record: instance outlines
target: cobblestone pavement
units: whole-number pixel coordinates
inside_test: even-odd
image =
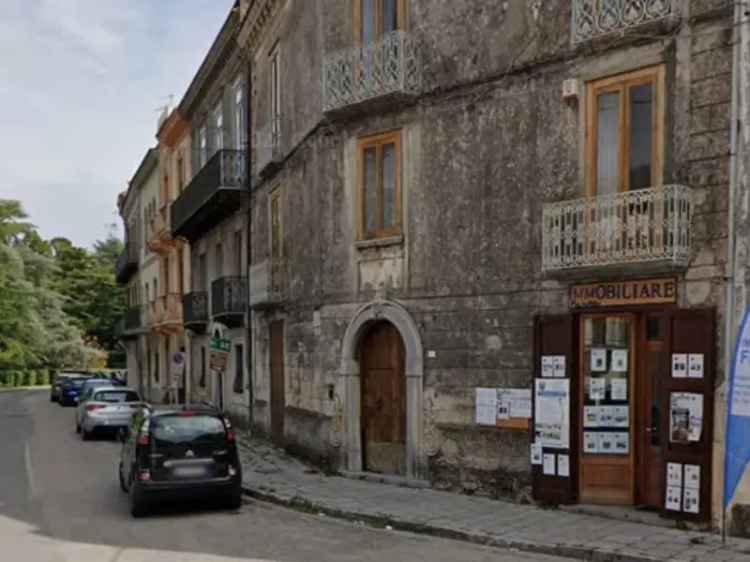
[[[515,548],[524,551],[566,556],[571,558],[621,562],[642,561],[750,561],[750,540],[729,539],[724,546],[717,535],[621,521],[589,515],[566,512],[426,489],[409,488],[323,474],[263,441],[252,439],[245,435],[240,438],[246,492],[255,497],[322,514],[390,526],[395,529],[426,533],[494,546]]]

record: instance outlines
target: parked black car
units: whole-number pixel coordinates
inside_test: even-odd
[[[228,419],[213,406],[188,404],[183,406],[143,407],[135,412],[131,426],[122,435],[123,443],[119,467],[120,486],[129,496],[131,513],[135,518],[144,515],[154,501],[205,498],[221,498],[232,509],[240,508],[242,475],[235,434]]]

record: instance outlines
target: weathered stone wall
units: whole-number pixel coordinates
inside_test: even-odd
[[[584,99],[570,104],[561,98],[564,79],[591,80],[660,63],[667,69],[664,183],[684,183],[696,190],[695,234],[690,267],[680,277],[680,306],[723,306],[722,278],[726,252],[726,210],[731,9],[719,2],[695,1],[685,5],[683,19],[646,26],[639,34],[605,38],[573,48],[570,43],[570,8],[567,2],[434,3],[423,0],[409,2],[409,27],[421,36],[426,92],[415,102],[343,120],[324,120],[317,92],[307,98],[298,87],[284,94],[283,131],[290,131],[283,168],[254,191],[252,213],[253,261],[269,257],[269,190],[281,188],[285,256],[290,264],[289,295],[282,309],[254,313],[255,422],[264,430],[270,428],[268,322],[285,319],[286,437],[290,444],[336,462],[342,441],[340,364],[342,337],[358,306],[380,296],[400,302],[415,318],[425,351],[423,419],[424,448],[433,482],[440,487],[522,498],[529,480],[527,433],[474,425],[474,389],[479,386],[531,386],[533,316],[542,312],[567,312],[567,283],[545,278],[541,272],[541,220],[543,203],[583,196]],[[355,183],[356,142],[361,136],[401,128],[403,136],[403,242],[364,248],[356,243]],[[320,91],[321,52],[352,45],[351,2],[298,3],[278,29],[296,30],[278,37],[295,43],[283,65],[283,84],[297,84],[304,76],[305,90]],[[267,75],[259,68],[253,90],[261,97],[254,104],[257,122],[263,124]],[[295,50],[303,37],[305,56]],[[640,276],[637,266],[626,274]]]

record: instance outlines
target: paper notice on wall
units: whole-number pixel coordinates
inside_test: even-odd
[[[590,370],[593,372],[605,372],[607,369],[607,350],[603,348],[592,348],[590,351]]]
[[[495,425],[497,416],[497,392],[495,388],[476,388],[476,423],[482,425]]]
[[[569,455],[561,454],[557,454],[557,475],[561,477],[570,477]]]
[[[542,445],[546,447],[565,449],[569,448],[570,404],[569,379],[535,379],[535,432]]]
[[[691,513],[695,514],[699,513],[699,490],[689,488],[685,488],[683,494],[683,511],[687,513]]]
[[[670,395],[670,442],[696,442],[700,440],[702,432],[703,416],[703,394],[677,392]]]
[[[498,399],[497,401],[496,420],[506,420],[510,418],[510,401],[503,399]]]
[[[527,388],[497,388],[497,396],[498,404],[503,403],[507,404],[507,418],[531,418],[531,390]],[[498,405],[498,419],[507,419],[500,416],[500,408]]]
[[[628,349],[616,349],[612,351],[612,362],[611,371],[616,372],[628,372]]]
[[[616,401],[627,401],[628,397],[628,389],[627,382],[628,382],[626,378],[613,378],[610,382],[610,390],[611,400]]]
[[[584,406],[584,427],[589,428],[594,428],[599,427],[599,413],[600,407],[596,406]]]
[[[698,490],[700,489],[700,465],[685,465],[684,470],[684,481],[685,487]]]
[[[669,462],[667,465],[667,486],[682,487],[683,473],[683,465],[679,463],[675,463]]]
[[[680,511],[681,507],[681,488],[674,486],[667,486],[666,491],[666,495],[665,506],[667,510],[676,511]]]
[[[614,411],[613,407],[607,406],[599,406],[599,423],[600,427],[614,427]]]
[[[542,369],[541,376],[545,378],[552,378],[554,375],[554,362],[555,356],[544,355],[541,357],[541,361]]]
[[[690,354],[688,357],[688,378],[703,378],[704,374],[704,354]]]
[[[612,412],[612,426],[620,428],[629,428],[629,406],[614,406],[610,407]]]
[[[553,377],[558,378],[564,378],[566,375],[566,359],[564,355],[554,356],[554,362]]]
[[[543,475],[550,475],[555,476],[555,454],[543,454]]]
[[[535,442],[530,445],[530,461],[532,465],[542,465],[542,447],[541,443]]]
[[[599,439],[598,452],[601,454],[613,454],[616,452],[615,441],[615,433],[599,433]]]
[[[688,354],[672,354],[672,378],[686,378],[688,373]]]
[[[598,433],[594,432],[584,432],[584,453],[595,454],[599,452],[599,442]]]

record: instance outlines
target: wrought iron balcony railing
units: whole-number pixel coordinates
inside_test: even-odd
[[[242,325],[246,308],[247,298],[247,278],[239,276],[232,276],[228,277],[223,277],[213,281],[211,288],[211,314],[212,318],[220,318],[223,323],[233,326]]]
[[[126,244],[124,249],[118,257],[115,267],[115,277],[117,282],[124,285],[138,269],[139,262],[138,251],[138,245],[133,240],[129,240]]]
[[[619,32],[650,22],[677,16],[678,4],[677,0],[573,0],[572,11],[572,43],[575,44],[612,33]]]
[[[365,45],[346,49],[328,55],[324,58],[323,71],[323,100],[325,112],[332,112],[373,100],[395,95],[414,96],[420,91],[422,79],[422,68],[418,43],[413,35],[405,31],[397,30],[384,35],[377,40]]]
[[[278,167],[282,160],[281,145],[281,125],[279,117],[277,115],[270,124],[258,130],[255,136],[255,140],[254,144],[257,158],[257,173],[262,176],[267,176],[274,172]]]
[[[286,301],[287,295],[288,279],[287,264],[286,260],[277,258],[266,260],[260,263],[253,265],[250,270],[249,304],[251,308],[259,308],[268,307],[280,304]]]
[[[208,308],[208,293],[204,291],[197,291],[183,295],[182,299],[183,307],[183,321],[185,326],[194,328],[195,325],[203,325],[207,324],[209,320]]]
[[[171,231],[173,237],[185,237],[192,242],[240,207],[240,194],[246,187],[246,161],[245,150],[218,150],[197,174],[186,188],[171,206]]]
[[[686,267],[690,256],[693,207],[691,192],[687,186],[669,185],[608,195],[545,204],[543,208],[542,270],[548,272],[593,267],[635,263],[659,262],[676,267]]]

